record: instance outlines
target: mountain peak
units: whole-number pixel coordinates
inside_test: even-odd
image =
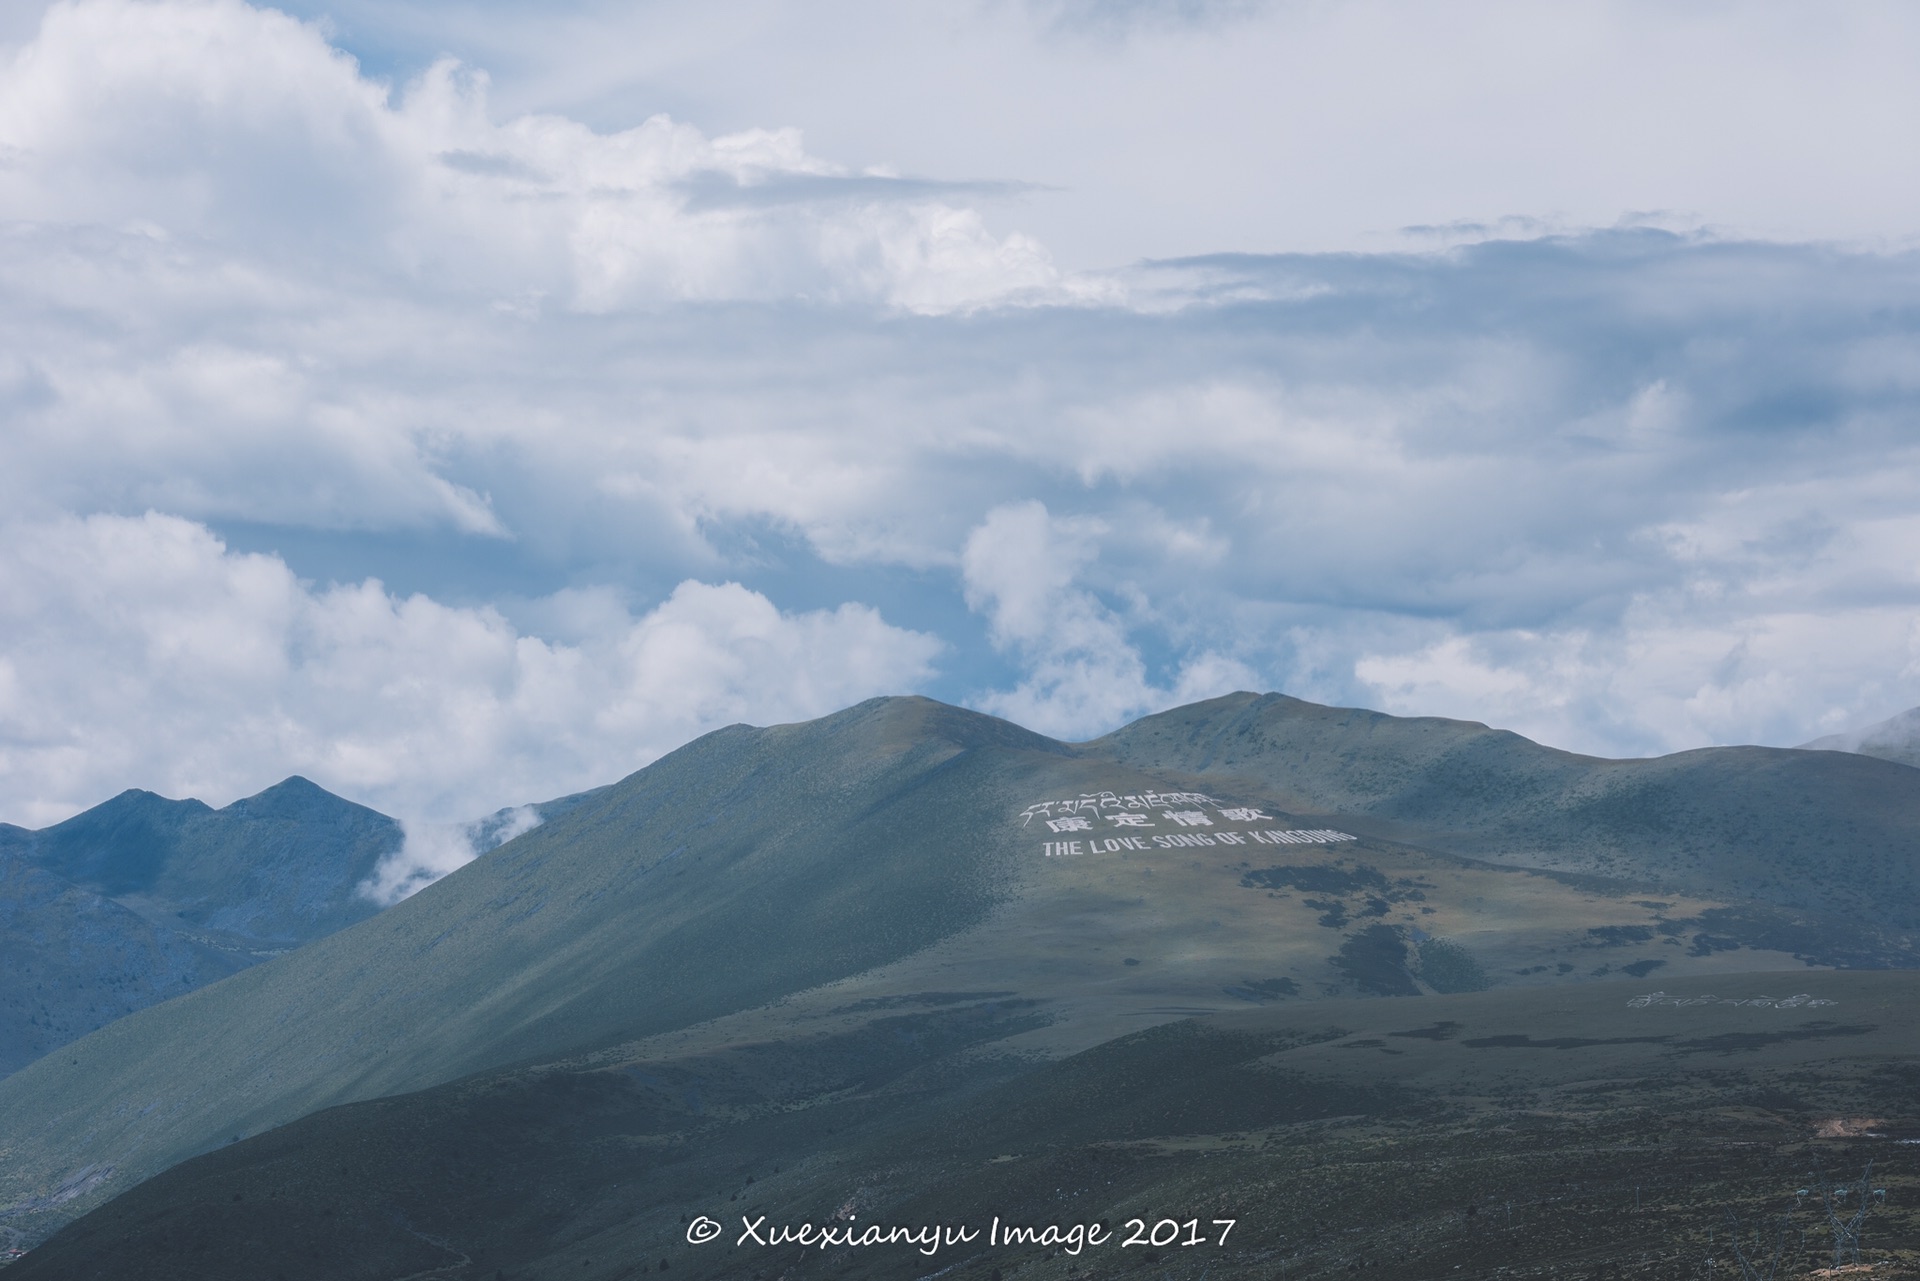
[[[196,798],[172,799],[146,789],[131,788],[49,829],[55,830],[87,820],[123,819],[135,815],[187,815],[210,811],[211,807]]]
[[[293,775],[253,795],[235,801],[218,812],[251,819],[310,819],[329,811],[370,814],[374,811],[329,791],[303,776]]]
[[[173,800],[134,788],[63,823],[23,837],[34,864],[92,892],[112,898],[136,894],[171,925],[181,921],[279,945],[321,935],[369,915],[375,909],[352,889],[403,839],[396,821],[334,794],[303,777],[295,776],[217,810],[197,800]]]
[[[148,890],[161,871],[182,827],[212,810],[196,799],[174,800],[143,789],[129,789],[106,801],[34,835],[35,861],[61,877],[108,895]]]

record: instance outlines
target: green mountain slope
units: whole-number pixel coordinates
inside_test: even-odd
[[[1160,1024],[1045,1065],[979,1058],[978,1046],[1016,1031],[1032,1010],[983,995],[881,1014],[834,1035],[562,1062],[486,1074],[424,1092],[337,1108],[178,1166],[77,1222],[17,1265],[19,1280],[142,1277],[160,1281],[455,1276],[613,1281],[651,1271],[696,1278],[1162,1277],[1688,1276],[1711,1258],[1738,1276],[1727,1233],[1730,1214],[1747,1249],[1786,1212],[1790,1276],[1830,1261],[1831,1237],[1803,1190],[1821,1169],[1853,1177],[1873,1158],[1879,1198],[1861,1230],[1872,1275],[1899,1277],[1920,1252],[1920,1172],[1900,1154],[1920,1128],[1913,1089],[1920,1028],[1909,1016],[1920,974],[1748,974],[1731,986],[1690,984],[1655,1002],[1641,985],[1605,984],[1391,1000],[1312,1002]],[[776,1244],[776,1231],[811,1224],[845,1232],[904,1227],[913,1240],[853,1247]],[[989,1239],[996,1222],[1039,1230],[1042,1241]],[[926,1237],[929,1225],[974,1230],[970,1241]],[[697,1217],[719,1225],[717,1240],[689,1243]]]
[[[1277,701],[1246,695],[1180,710],[1092,744],[1068,745],[925,699],[880,699],[806,725],[719,730],[606,789],[383,914],[214,986],[123,1020],[0,1083],[0,1214],[30,1240],[174,1163],[329,1107],[432,1087],[478,1072],[591,1052],[624,1063],[847,1038],[919,1039],[962,1036],[920,1012],[1005,1003],[948,1066],[967,1080],[1070,1055],[1171,1019],[1319,999],[1444,993],[1632,976],[1653,983],[1820,965],[1913,964],[1911,937],[1840,912],[1674,884],[1696,839],[1686,822],[1625,838],[1633,816],[1589,807],[1601,843],[1578,872],[1502,865],[1470,843],[1517,831],[1577,832],[1566,799],[1607,766],[1453,722],[1404,722],[1294,704],[1320,737],[1308,748],[1257,735]],[[1727,811],[1707,790],[1746,786],[1750,818],[1811,849],[1838,822],[1889,843],[1920,802],[1920,774],[1861,757],[1729,750],[1715,772],[1675,771],[1676,815]],[[1777,785],[1776,758],[1838,761],[1837,786],[1808,800]],[[1888,899],[1912,876],[1890,846],[1858,864]],[[1457,764],[1462,740],[1489,755],[1471,770]],[[901,1078],[950,1070],[926,1055]],[[1752,881],[1801,872],[1763,861]],[[1327,791],[1346,771],[1350,813]],[[1448,801],[1448,776],[1479,791]]]
[[[1171,770],[1259,789],[1296,810],[1341,814],[1371,832],[1502,863],[1577,873],[1647,878],[1683,891],[1746,898],[1846,915],[1901,932],[1920,928],[1920,776],[1907,767],[1849,754],[1749,747],[1705,749],[1645,760],[1604,760],[1563,752],[1475,723],[1325,707],[1278,695],[1237,694],[1148,717],[1086,747],[1132,767]]]
[[[103,1189],[122,1185],[235,1135],[251,1133],[333,1103],[385,1094],[597,1040],[679,1027],[894,961],[977,922],[1007,886],[1015,842],[1003,819],[1010,774],[1053,745],[1008,725],[916,700],[872,704],[813,725],[713,733],[377,917],[226,981],[111,1024],[52,1063],[44,1060],[0,1083],[0,1130],[12,1151],[5,1202],[32,1205],[90,1166]],[[984,833],[985,840],[928,839],[941,833]]]

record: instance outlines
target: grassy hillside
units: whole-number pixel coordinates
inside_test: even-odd
[[[1920,927],[1920,770],[1847,753],[1742,747],[1705,749],[1645,760],[1604,760],[1558,751],[1483,725],[1433,718],[1397,718],[1366,710],[1324,707],[1279,695],[1237,694],[1147,717],[1086,748],[1133,767],[1174,771],[1260,790],[1296,810],[1340,815],[1373,831],[1433,848],[1529,867],[1650,880],[1672,888],[1838,914],[1904,933]]]
[[[1618,984],[1274,1007],[1162,1024],[1045,1065],[980,1055],[1033,1016],[1023,1005],[979,993],[871,1014],[857,1031],[680,1053],[625,1054],[490,1073],[425,1092],[338,1108],[179,1166],[73,1225],[17,1266],[18,1279],[464,1276],[608,1281],[667,1270],[680,1277],[1014,1277],[1419,1278],[1452,1275],[1670,1277],[1716,1262],[1734,1276],[1729,1215],[1749,1251],[1785,1215],[1792,1276],[1830,1259],[1830,1237],[1806,1189],[1819,1171],[1856,1177],[1870,1158],[1885,1194],[1863,1225],[1863,1257],[1894,1278],[1920,1256],[1920,1174],[1902,1141],[1920,1133],[1914,1089],[1920,1030],[1909,1017],[1920,974],[1749,974],[1701,1004],[1645,1003],[1646,986]],[[740,1240],[745,1226],[973,1226],[982,1236],[926,1253],[918,1243],[823,1249]],[[1024,1226],[1105,1224],[1115,1234],[1097,1245],[985,1244],[994,1218]],[[715,1242],[689,1244],[690,1221],[704,1215],[725,1226]],[[1674,998],[1705,998],[1698,984],[1676,987]],[[1818,1004],[1778,1003],[1804,989]]]
[[[214,1145],[349,1099],[374,1097],[599,1040],[683,1026],[893,961],[976,922],[1011,885],[1013,841],[1003,822],[1008,775],[1053,748],[1023,730],[914,699],[872,704],[805,726],[709,735],[379,916],[214,986],[119,1021],[0,1083],[0,1129],[10,1150],[1,1196],[23,1222],[77,1177],[95,1197]]]
[[[1913,938],[1895,926],[1913,858],[1895,843],[1919,800],[1880,773],[1920,774],[1857,756],[1736,750],[1662,762],[1594,762],[1457,722],[1406,722],[1250,695],[1184,708],[1093,744],[1068,745],[925,699],[880,699],[807,725],[720,730],[603,790],[386,913],[169,1005],[125,1019],[0,1084],[0,1219],[31,1241],[169,1166],[339,1105],[414,1092],[518,1064],[716,1061],[773,1063],[782,1081],[815,1081],[787,1052],[803,1042],[857,1073],[895,1072],[899,1090],[986,1088],[1025,1067],[1081,1054],[1169,1021],[1351,998],[1540,991],[1629,977],[1646,987],[1737,981],[1747,971],[1914,964]],[[1860,838],[1831,880],[1858,873],[1883,905],[1873,915],[1791,892],[1818,875],[1822,834],[1849,822]],[[1730,861],[1740,844],[1712,824],[1771,824],[1740,881],[1765,893],[1725,892],[1687,869],[1695,847]],[[1664,820],[1639,825],[1610,778],[1652,779],[1668,789]],[[1802,759],[1837,762],[1834,787],[1792,790]],[[1525,831],[1559,835],[1562,846],[1520,844]],[[1796,861],[1766,853],[1798,842],[1813,853]]]

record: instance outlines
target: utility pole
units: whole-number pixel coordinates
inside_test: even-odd
[[[1860,1262],[1860,1242],[1862,1226],[1873,1204],[1885,1200],[1885,1189],[1872,1189],[1870,1179],[1872,1164],[1870,1160],[1860,1179],[1854,1183],[1837,1185],[1828,1180],[1823,1171],[1816,1170],[1816,1182],[1832,1238],[1832,1267]],[[1852,1213],[1844,1218],[1849,1198],[1852,1198]]]

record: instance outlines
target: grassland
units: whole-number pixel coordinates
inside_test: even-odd
[[[1863,1257],[1880,1277],[1909,1275],[1920,1249],[1920,1178],[1903,1140],[1920,1137],[1920,1030],[1910,1016],[1920,983],[1913,973],[1754,974],[1710,988],[1721,1000],[1818,991],[1824,1006],[1633,1006],[1644,985],[1620,984],[1274,1006],[1159,1025],[1045,1064],[981,1052],[1041,1017],[1031,1004],[988,994],[934,994],[838,1034],[669,1055],[622,1052],[483,1075],[429,1091],[331,1110],[179,1166],[75,1224],[17,1266],[17,1277],[267,1278],[493,1276],[603,1281],[665,1269],[681,1277],[1279,1277],[1705,1277],[1707,1259],[1735,1277],[1728,1224],[1748,1247],[1786,1216],[1792,1276],[1825,1263],[1829,1239],[1806,1189],[1818,1170],[1856,1176],[1869,1159],[1885,1196],[1865,1222]],[[819,1248],[734,1243],[744,1225],[991,1225],[1108,1224],[1117,1238],[1076,1252],[1048,1245]],[[1120,1246],[1132,1221],[1198,1223],[1207,1245]],[[706,1215],[726,1226],[713,1244],[689,1245],[688,1224]]]

